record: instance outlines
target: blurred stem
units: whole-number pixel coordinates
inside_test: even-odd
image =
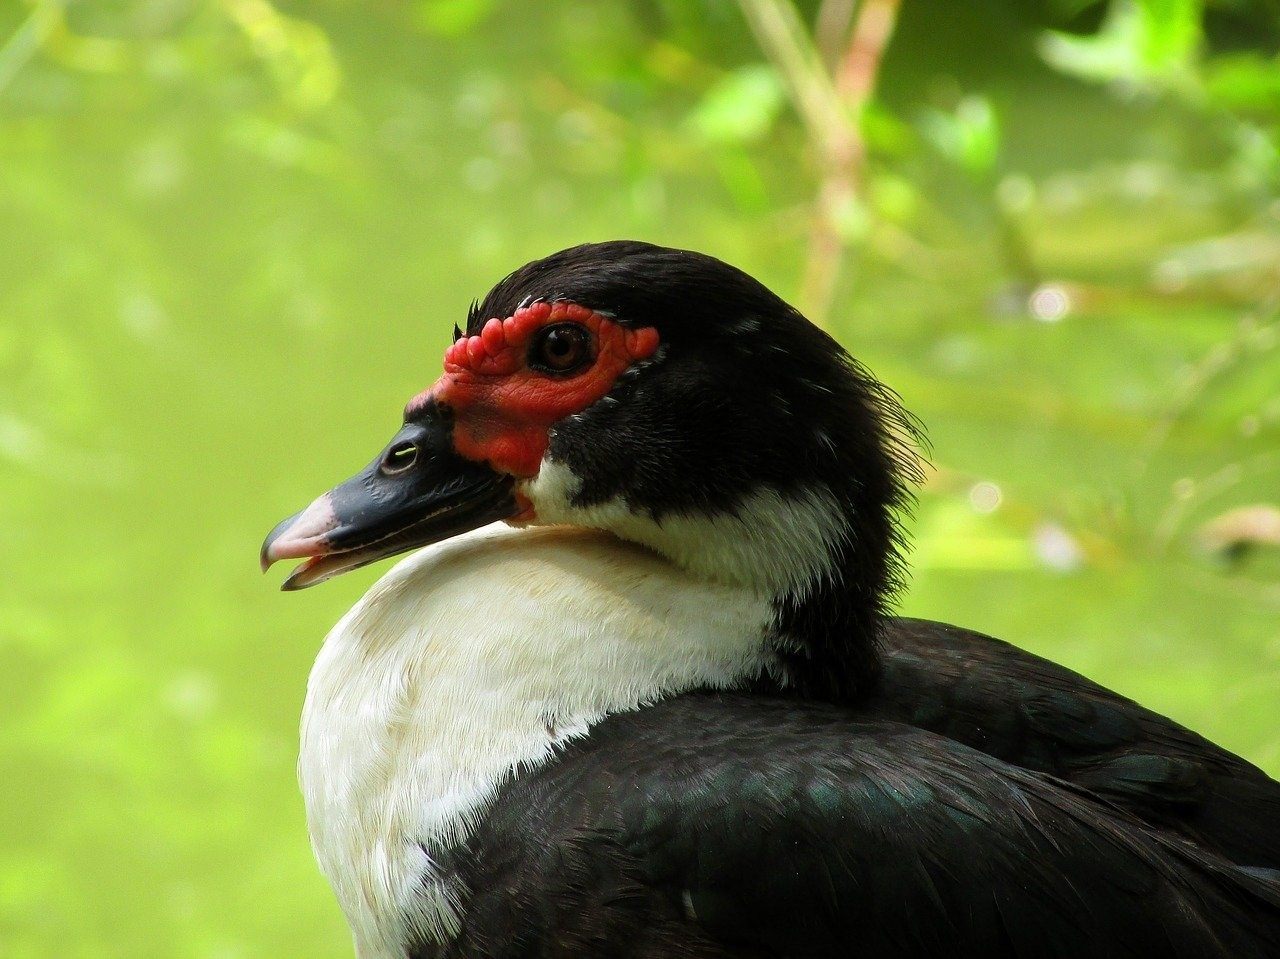
[[[851,12],[849,0],[825,0],[818,14],[817,41],[824,47],[845,52],[826,61],[789,0],[738,0],[760,46],[782,76],[790,97],[805,127],[819,167],[819,185],[812,218],[801,298],[802,308],[816,322],[825,324],[844,262],[849,222],[861,213],[866,152],[861,133],[861,116],[873,94],[882,60],[896,22],[900,0],[862,0],[847,42],[841,40]]]
[[[851,21],[857,0],[822,0],[815,22],[814,32],[817,44],[823,60],[829,70],[834,74]]]
[[[31,12],[0,50],[0,92],[1,94],[41,47],[60,22],[63,10],[63,0],[38,0]]]
[[[895,27],[900,0],[862,0],[845,53],[836,66],[836,92],[845,107],[843,133],[825,159],[825,168],[812,227],[802,297],[806,307],[819,322],[826,323],[846,254],[846,231],[848,216],[861,214],[856,208],[863,204],[866,151],[861,131],[863,113],[873,94],[884,54]]]
[[[761,47],[778,71],[811,141],[825,153],[830,149],[829,140],[846,126],[843,107],[830,76],[790,0],[738,0],[748,23]]]
[[[849,105],[861,110],[872,96],[883,57],[895,28],[901,0],[864,0],[857,17],[847,50],[839,66],[837,77],[837,89]]]

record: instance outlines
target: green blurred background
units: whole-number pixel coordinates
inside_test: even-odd
[[[930,429],[935,466],[912,524],[914,579],[902,609],[988,631],[1086,672],[1280,773],[1280,199],[1280,3],[1184,0],[631,0],[84,0],[0,0],[0,781],[0,955],[7,957],[339,957],[351,954],[344,923],[311,858],[294,773],[296,726],[307,672],[325,631],[382,570],[364,570],[302,595],[282,595],[257,571],[257,544],[276,521],[367,461],[396,428],[403,401],[435,378],[452,323],[506,270],[567,244],[623,236],[700,249],[736,263],[806,308],[903,396]]]

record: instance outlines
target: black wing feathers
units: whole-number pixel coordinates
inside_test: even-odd
[[[907,619],[890,620],[882,642],[883,669],[879,688],[865,708],[875,715],[927,729],[966,744],[1016,766],[1059,776],[1114,801],[1150,824],[1171,830],[1242,865],[1280,869],[1280,785],[1254,766],[1179,725],[1063,667],[981,634],[943,624]]]
[[[455,852],[453,864],[476,895],[456,955],[497,956],[532,954],[611,957],[836,956],[1081,956],[1256,957],[1280,955],[1280,884],[1250,875],[1182,841],[1158,837],[1127,815],[1062,782],[1024,771],[934,734],[824,706],[725,694],[698,694],[607,719],[550,765],[507,784],[469,844]],[[478,932],[505,929],[508,937]]]

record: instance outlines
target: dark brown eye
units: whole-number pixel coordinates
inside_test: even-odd
[[[586,365],[590,360],[590,333],[578,324],[564,323],[550,326],[537,333],[531,347],[529,362],[532,367],[548,372],[561,374],[572,372]]]

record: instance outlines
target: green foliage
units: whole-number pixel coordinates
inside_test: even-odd
[[[418,0],[414,19],[419,26],[430,33],[446,37],[460,37],[476,29],[494,11],[498,0]]]
[[[1111,0],[1103,27],[1094,36],[1084,37],[1058,32],[1047,32],[1042,39],[1041,50],[1046,59],[1059,69],[1091,80],[1124,81],[1136,84],[1177,84],[1185,81],[1195,65],[1201,42],[1202,0]]]
[[[1280,180],[1277,158],[1280,144],[1280,65],[1275,57],[1252,51],[1205,56],[1202,20],[1205,13],[1203,0],[1111,0],[1103,26],[1094,36],[1082,37],[1052,32],[1042,35],[1041,50],[1047,61],[1063,71],[1088,79],[1124,84],[1134,89],[1168,93],[1180,99],[1184,105],[1216,120],[1212,128],[1228,154],[1228,169],[1235,180],[1259,188],[1274,187]]]
[[[1250,52],[1222,56],[1214,59],[1208,66],[1206,74],[1206,88],[1213,100],[1225,109],[1246,114],[1260,114],[1273,117],[1280,112],[1280,64],[1276,58]]]
[[[1000,133],[997,115],[991,102],[982,96],[968,96],[961,100],[954,111],[929,110],[923,115],[922,126],[924,134],[947,159],[973,177],[981,178],[990,174],[996,165],[1000,148]]]
[[[710,144],[732,145],[756,142],[770,132],[782,108],[784,96],[783,85],[775,70],[765,64],[755,64],[739,68],[719,79],[706,90],[688,118],[693,129]]]
[[[336,93],[340,82],[340,71],[325,32],[312,23],[283,14],[267,0],[224,0],[223,5],[227,15],[245,34],[253,52],[267,67],[278,86],[283,100],[300,111],[309,112],[327,105]]]

